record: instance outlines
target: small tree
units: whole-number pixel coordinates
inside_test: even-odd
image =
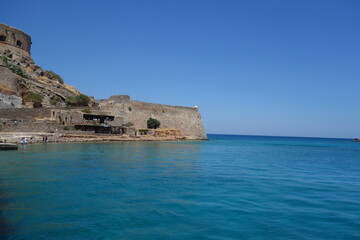
[[[160,123],[157,119],[149,118],[147,121],[147,127],[151,129],[155,129],[159,127],[160,127]]]

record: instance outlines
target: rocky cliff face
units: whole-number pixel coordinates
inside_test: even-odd
[[[42,69],[40,66],[36,65],[30,56],[22,54],[18,52],[2,48],[4,49],[0,49],[0,108],[18,108],[25,107],[29,108],[36,107],[44,107],[57,106],[61,107],[66,106],[65,102],[66,98],[76,96],[82,94],[77,89],[64,83],[60,76],[53,72]]]

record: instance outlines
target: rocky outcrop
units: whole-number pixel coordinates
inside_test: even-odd
[[[22,98],[15,95],[11,95],[0,93],[0,108],[21,108],[22,106]]]
[[[65,101],[67,97],[75,97],[81,94],[77,89],[64,83],[61,77],[57,74],[51,71],[44,70],[40,66],[36,65],[30,55],[31,43],[31,36],[20,30],[0,23],[0,93],[3,95],[1,99],[0,107],[19,107],[19,97],[22,103],[21,107],[54,107],[52,106],[62,107],[66,106]],[[93,103],[95,101],[91,99]]]
[[[13,52],[8,49],[0,49],[0,93],[10,96],[15,100],[6,106],[20,107],[18,104],[19,96],[22,100],[22,107],[32,107],[34,106],[29,98],[26,98],[27,95],[32,94],[40,95],[42,99],[40,106],[45,107],[57,106],[62,107],[66,106],[65,101],[67,97],[79,95],[80,91],[64,83],[60,76],[50,71],[45,70],[35,64],[30,56],[23,56],[18,52]]]

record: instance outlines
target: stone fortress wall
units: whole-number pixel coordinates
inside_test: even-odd
[[[109,97],[109,100],[102,100],[99,105],[101,110],[115,113],[123,117],[125,121],[133,123],[135,128],[147,128],[147,120],[150,118],[154,118],[160,121],[161,125],[160,128],[178,129],[186,136],[196,139],[206,139],[207,137],[198,108],[192,107],[175,106],[143,102],[131,100],[129,96],[125,95],[117,95]]]
[[[147,119],[154,118],[160,121],[161,125],[160,127],[164,129],[176,129],[189,139],[207,139],[207,137],[198,108],[192,107],[175,106],[151,103],[130,100],[130,96],[120,95],[110,97],[108,100],[102,100],[97,107],[89,108],[94,115],[99,113],[111,115],[115,117],[115,121],[111,121],[110,125],[117,126],[121,126],[127,123],[133,123],[133,128],[138,129],[147,129]],[[84,120],[81,109],[61,108],[0,108],[0,120],[12,121],[16,120],[19,121],[19,125],[15,127],[7,126],[0,131],[13,131],[15,132],[28,130],[33,132],[42,131],[58,131],[64,125],[71,125],[82,124]]]
[[[0,108],[0,120],[3,119],[9,120],[13,119],[22,120],[32,120],[38,118],[50,118],[51,116],[51,110],[53,109],[47,108]]]
[[[0,23],[0,48],[4,49],[8,49],[16,52],[16,51],[28,56],[30,55],[31,43],[31,37],[22,31],[12,27]]]
[[[15,121],[7,121],[5,125],[0,125],[0,132],[26,132],[45,133],[51,133],[58,132],[62,130],[62,126],[60,124],[52,122],[34,122],[28,121],[24,120],[26,121],[17,121],[15,126]]]

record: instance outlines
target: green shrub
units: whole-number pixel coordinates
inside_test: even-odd
[[[66,104],[70,106],[76,106],[77,104],[77,100],[76,96],[68,96],[66,99]]]
[[[31,93],[33,92],[26,94],[23,98],[25,102],[32,102],[35,108],[40,107],[42,107],[43,96],[39,94],[35,93]]]
[[[91,99],[87,96],[83,94],[79,94],[81,95],[74,96],[70,96],[66,98],[66,104],[70,106],[87,106],[90,100]]]
[[[50,104],[56,106],[58,102],[61,102],[62,100],[62,98],[58,96],[54,96],[52,99],[51,97]]]
[[[0,56],[0,57],[3,61],[7,67],[9,69],[14,73],[22,77],[27,77],[27,74],[23,71],[21,67],[10,63],[8,60],[9,59],[5,56]]]
[[[129,109],[127,110],[132,111],[132,108],[130,107],[127,108]]]
[[[151,129],[155,129],[159,127],[160,127],[160,123],[157,119],[149,118],[147,121],[147,127]]]
[[[87,114],[91,113],[91,112],[90,108],[86,108],[82,109],[83,114],[84,113],[89,113]]]
[[[27,78],[27,74],[22,69],[20,66],[12,65],[14,64],[9,64],[8,68],[14,73],[20,76],[25,78],[26,76]]]
[[[61,76],[52,71],[48,70],[45,70],[45,74],[51,79],[55,80],[62,84],[64,83],[64,81]]]
[[[2,59],[6,66],[8,63],[8,58],[5,56],[0,56],[0,59]]]
[[[68,126],[64,126],[63,129],[64,130],[68,131],[69,129],[70,131],[70,127]]]
[[[132,122],[128,122],[124,125],[127,127],[135,126],[134,125],[134,123]]]

